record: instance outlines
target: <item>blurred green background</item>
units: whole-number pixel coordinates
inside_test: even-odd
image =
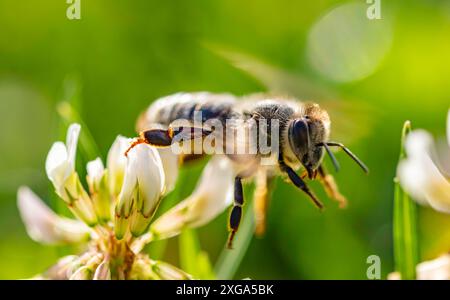
[[[343,154],[337,154],[343,168],[335,179],[350,202],[347,210],[338,209],[336,203],[328,200],[318,184],[310,184],[327,205],[325,212],[319,213],[300,192],[279,180],[274,191],[268,218],[268,230],[264,238],[253,240],[234,278],[272,279],[365,279],[367,266],[366,259],[371,254],[380,255],[383,276],[393,270],[392,233],[393,180],[398,156],[401,126],[409,118],[414,128],[427,128],[438,138],[445,135],[445,122],[450,96],[450,2],[443,0],[381,1],[381,20],[369,20],[365,14],[369,5],[362,1],[179,0],[175,1],[81,1],[81,20],[67,20],[66,14],[67,5],[64,0],[0,0],[0,279],[29,278],[52,264],[67,249],[39,245],[27,237],[16,207],[16,191],[19,185],[28,185],[54,208],[58,208],[44,170],[45,157],[53,141],[61,138],[65,130],[59,120],[56,107],[58,101],[71,99],[94,137],[104,158],[116,135],[134,136],[135,119],[148,104],[158,97],[180,91],[197,91],[230,92],[238,95],[271,90],[319,102],[330,110],[335,137],[347,142],[349,147],[363,159],[372,171],[367,177]],[[429,259],[450,248],[449,217],[421,207],[419,215],[422,259]],[[214,262],[226,241],[226,212],[199,231],[201,244]],[[178,264],[177,239],[172,239],[162,258]],[[178,185],[186,196],[195,184],[195,176]],[[198,176],[202,165],[184,171]]]

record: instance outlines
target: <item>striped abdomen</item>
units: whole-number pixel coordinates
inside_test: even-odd
[[[212,119],[218,119],[223,122],[227,119],[232,118],[236,113],[232,110],[236,100],[234,96],[227,94],[213,94],[205,92],[199,93],[179,93],[161,98],[152,103],[146,111],[139,118],[136,130],[141,131],[157,124],[168,126],[175,120],[184,119],[193,122],[195,117],[198,118],[201,114],[202,122]]]

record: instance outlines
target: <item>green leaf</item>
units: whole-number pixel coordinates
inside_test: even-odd
[[[224,248],[219,257],[215,267],[215,272],[218,280],[224,280],[233,279],[234,276],[249,246],[254,233],[255,227],[254,216],[253,211],[254,201],[252,201],[252,197],[248,197],[247,192],[245,197],[251,201],[248,201],[249,205],[245,206],[245,213],[238,232],[233,243],[233,249]]]
[[[416,278],[416,266],[419,261],[419,257],[417,231],[417,209],[416,204],[402,188],[399,183],[398,177],[393,180],[395,185],[394,204],[393,234],[394,238],[394,256],[396,269],[400,274],[401,279],[411,280]],[[403,127],[401,142],[400,157],[399,156],[400,161],[406,157],[406,153],[404,147],[406,137],[411,129],[410,121],[406,121]]]

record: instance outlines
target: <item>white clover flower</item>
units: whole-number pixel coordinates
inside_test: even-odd
[[[55,214],[29,188],[21,187],[18,192],[18,207],[28,234],[36,241],[48,244],[73,243],[87,242],[86,250],[79,255],[72,255],[61,258],[57,263],[34,279],[92,279],[96,280],[117,279],[191,279],[190,275],[177,268],[166,263],[150,259],[147,254],[139,253],[142,248],[137,250],[131,246],[144,236],[152,218],[165,192],[173,187],[178,171],[177,157],[164,151],[161,160],[158,150],[147,145],[136,146],[129,154],[128,160],[124,154],[130,140],[119,135],[108,154],[108,164],[106,170],[100,158],[95,159],[87,164],[87,181],[89,189],[85,190],[75,169],[75,152],[80,128],[77,124],[69,126],[67,144],[59,142],[54,144],[47,158],[46,167],[49,178],[53,184],[56,192],[80,221],[61,217]],[[173,176],[167,186],[166,176]],[[115,212],[115,219],[110,218]]]
[[[178,177],[179,167],[179,156],[173,153],[171,147],[167,148],[159,148],[157,149],[162,162],[164,172],[165,176],[165,194],[166,194],[173,190],[175,186]]]
[[[54,244],[75,243],[83,241],[86,241],[89,236],[89,228],[82,222],[61,217],[57,215],[43,203],[41,199],[37,196],[27,187],[20,187],[18,191],[18,206],[20,214],[26,226],[27,231],[29,235],[33,240],[46,244]]]
[[[131,233],[135,236],[141,235],[147,228],[160,202],[165,186],[165,177],[162,162],[156,149],[145,144],[141,144],[133,148],[129,154],[123,184],[116,207],[116,222],[115,230],[117,238],[122,239],[129,227]]]
[[[407,158],[400,162],[397,171],[398,176],[400,183],[407,193],[411,195],[414,200],[423,205],[429,205],[436,210],[445,213],[450,213],[450,183],[448,175],[448,170],[444,170],[444,164],[438,164],[435,154],[433,139],[431,135],[424,130],[414,130],[407,136],[405,146]],[[450,160],[450,110],[449,110],[447,122],[447,141],[448,143],[444,160]]]

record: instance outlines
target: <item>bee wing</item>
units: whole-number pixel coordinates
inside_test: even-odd
[[[365,136],[369,133],[373,125],[375,117],[379,112],[369,104],[356,99],[345,98],[338,95],[338,92],[313,81],[301,74],[289,72],[260,60],[250,55],[238,52],[225,50],[215,46],[210,46],[211,50],[227,60],[235,67],[247,73],[262,83],[269,90],[269,94],[257,94],[249,98],[255,100],[265,98],[267,99],[267,95],[288,95],[318,103],[329,112],[332,123],[332,127],[331,138],[342,142],[348,144]]]
[[[350,144],[355,141],[366,137],[371,131],[374,125],[375,115],[380,114],[371,106],[364,102],[353,100],[323,100],[318,103],[329,112],[332,122],[331,139],[339,141],[345,144]]]

